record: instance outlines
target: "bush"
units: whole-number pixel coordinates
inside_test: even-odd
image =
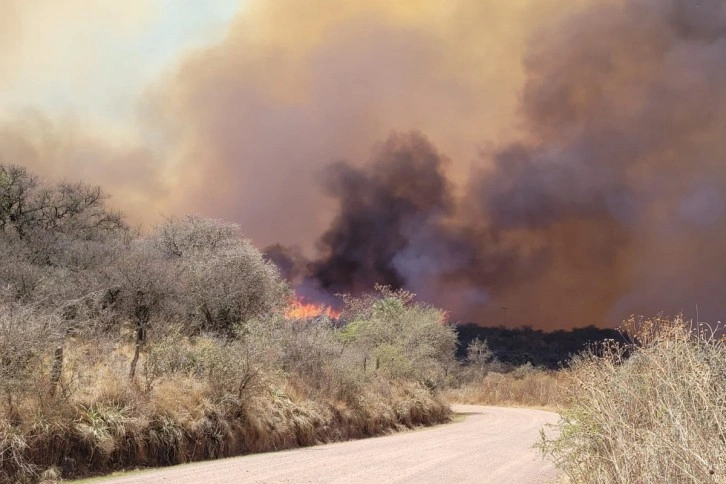
[[[38,314],[31,309],[22,307],[0,306],[0,389],[6,408],[6,414],[12,417],[15,413],[18,400],[25,396],[42,397],[44,393],[49,391],[51,386],[51,367],[49,363],[46,369],[43,365],[61,342],[64,332],[59,318]]]
[[[706,327],[692,328],[680,318],[672,320],[657,318],[649,320],[631,320],[628,326],[634,342],[628,346],[610,342],[576,358],[567,388],[571,405],[562,412],[562,419],[552,437],[543,433],[541,449],[555,457],[556,462],[574,482],[633,482],[644,483],[677,482],[681,483],[726,482],[726,348]]]
[[[290,294],[287,284],[282,280],[276,267],[264,259],[261,253],[247,240],[241,238],[239,228],[232,224],[190,217],[183,221],[172,220],[160,226],[146,241],[156,249],[159,259],[172,267],[175,286],[166,292],[176,297],[174,310],[165,314],[166,318],[184,321],[197,332],[209,331],[232,336],[238,326],[252,318],[266,314],[288,303]]]
[[[456,365],[453,355],[456,344],[456,332],[446,321],[446,313],[425,303],[414,302],[414,294],[403,291],[393,291],[379,286],[378,294],[358,299],[348,299],[346,309],[343,314],[343,319],[348,321],[341,333],[341,337],[349,344],[361,350],[371,367],[384,373],[391,378],[407,379],[434,384],[443,384],[450,369]]]

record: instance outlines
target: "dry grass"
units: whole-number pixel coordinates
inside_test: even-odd
[[[415,302],[412,294],[380,288],[379,294],[347,301],[345,322],[319,318],[303,320],[285,316],[293,294],[273,263],[241,236],[240,227],[219,221],[193,218],[169,220],[146,235],[129,230],[119,214],[106,209],[102,190],[79,183],[48,186],[23,168],[0,166],[0,198],[8,198],[0,209],[0,377],[0,484],[80,476],[135,466],[157,466],[378,434],[394,429],[448,420],[449,410],[434,394],[453,364],[456,336],[452,328],[442,324],[444,312]]]
[[[521,406],[546,409],[555,411],[563,407],[566,403],[564,397],[563,388],[566,379],[562,372],[547,371],[525,366],[512,372],[506,373],[489,372],[485,376],[464,385],[444,391],[442,397],[453,403],[504,406]]]
[[[180,326],[167,325],[163,334],[147,341],[140,358],[136,378],[129,380],[128,367],[134,355],[133,332],[127,329],[114,336],[105,334],[87,339],[76,337],[67,338],[57,391],[50,395],[54,345],[36,343],[26,353],[16,352],[9,362],[24,370],[9,384],[0,387],[9,399],[0,401],[0,483],[33,482],[52,476],[80,477],[127,468],[160,466],[365,437],[416,426],[446,422],[451,412],[426,383],[431,374],[425,372],[403,379],[392,376],[383,362],[378,369],[363,362],[366,349],[325,320],[296,321],[274,316],[270,319],[250,321],[239,338],[229,339],[213,335],[185,335]],[[6,345],[20,338],[7,338]]]
[[[611,342],[578,358],[565,388],[571,403],[562,413],[562,419],[549,436],[543,433],[542,450],[552,456],[573,482],[622,483],[687,483],[726,482],[726,347],[707,327],[692,328],[681,319],[659,319],[630,321],[628,331],[636,343],[624,347]]]

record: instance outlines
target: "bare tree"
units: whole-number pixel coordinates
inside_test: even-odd
[[[123,314],[130,319],[134,326],[134,336],[135,350],[128,377],[133,380],[140,353],[145,343],[149,325],[153,317],[161,313],[163,305],[167,303],[174,295],[173,270],[170,263],[158,255],[154,248],[146,241],[142,239],[133,242],[124,257],[120,258],[112,268],[115,285],[113,289],[115,303]]]
[[[172,220],[160,226],[147,238],[162,258],[173,265],[175,293],[182,295],[177,301],[178,318],[183,318],[198,331],[210,331],[220,334],[233,335],[238,326],[250,318],[266,313],[288,302],[289,289],[274,265],[264,259],[261,253],[248,240],[242,239],[238,226],[213,220],[190,217],[182,221]]]
[[[48,185],[22,167],[0,165],[0,227],[3,232],[14,232],[21,239],[29,238],[32,232],[42,232],[56,234],[64,234],[85,240],[101,238],[110,232],[126,228],[122,215],[106,206],[107,197],[99,188],[79,182],[73,183],[64,182],[56,185]]]
[[[216,252],[225,248],[237,246],[242,238],[239,226],[229,223],[213,219],[209,219],[192,216],[188,216],[182,219],[171,218],[165,223],[157,227],[155,231],[149,238],[161,253],[168,258],[175,258],[188,257],[199,252]]]
[[[28,172],[25,168],[13,165],[7,166],[0,164],[0,228],[4,231],[9,228],[13,228],[22,238],[24,234],[25,221],[35,210],[31,201],[35,192],[40,184],[38,177]]]
[[[476,368],[480,373],[484,373],[486,371],[487,365],[492,359],[493,353],[489,347],[486,340],[481,340],[477,337],[471,341],[467,347],[467,352],[466,359],[468,363]]]
[[[80,300],[90,293],[101,292],[109,285],[103,273],[123,251],[120,242],[130,234],[120,213],[108,208],[106,204],[107,197],[100,188],[80,183],[48,184],[21,166],[0,165],[0,256],[3,262],[0,266],[0,301],[19,301],[52,308],[66,305],[67,301]]]

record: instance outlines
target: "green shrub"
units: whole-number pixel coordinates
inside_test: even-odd
[[[358,299],[349,299],[343,317],[349,322],[341,329],[341,337],[346,344],[357,348],[364,353],[369,367],[395,378],[432,382],[443,382],[449,368],[454,364],[453,355],[456,344],[456,334],[454,329],[445,322],[446,316],[445,312],[423,303],[415,302],[413,294],[403,291],[391,291],[385,288],[378,288],[378,294]]]

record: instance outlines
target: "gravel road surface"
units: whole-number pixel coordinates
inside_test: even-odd
[[[544,461],[532,446],[537,441],[539,429],[544,425],[558,421],[557,414],[533,409],[454,405],[453,410],[465,415],[453,423],[425,429],[366,439],[271,453],[261,454],[183,465],[164,469],[130,473],[125,476],[102,480],[104,484],[196,483],[205,484],[240,483],[317,483],[321,482],[352,483],[546,483],[556,481],[558,474],[551,462]]]

